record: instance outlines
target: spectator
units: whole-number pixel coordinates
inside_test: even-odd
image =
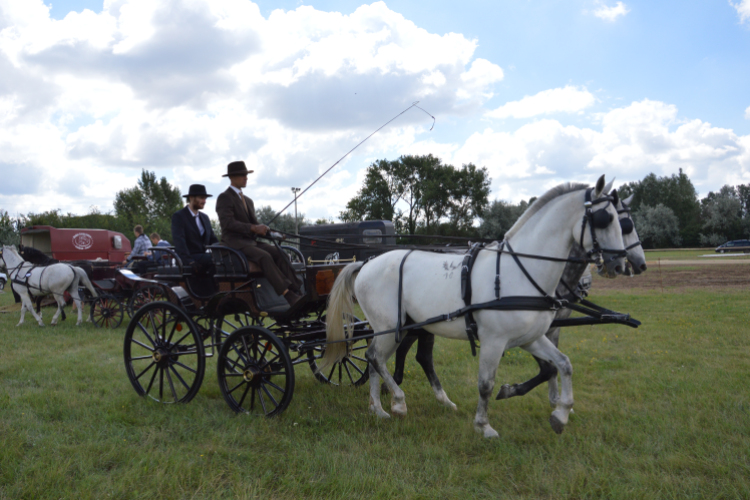
[[[159,234],[155,232],[150,234],[150,239],[152,244],[152,248],[161,247],[167,247],[171,246],[169,242],[161,239]],[[168,253],[156,250],[152,250],[148,256],[149,260],[158,262],[162,259],[166,259],[170,257]]]
[[[135,257],[146,257],[146,253],[151,246],[149,239],[144,233],[143,227],[140,224],[135,226],[133,230],[136,237],[133,248],[123,263],[129,267],[133,268],[133,262]]]

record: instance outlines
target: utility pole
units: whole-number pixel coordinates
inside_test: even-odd
[[[297,193],[302,190],[301,189],[301,188],[292,187],[291,189],[294,195],[295,215],[295,234],[299,234],[298,222],[297,209]]]

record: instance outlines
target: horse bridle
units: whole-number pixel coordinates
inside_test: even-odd
[[[606,210],[608,206],[614,202],[615,198],[610,195],[604,195],[596,199],[592,200],[592,193],[595,188],[588,188],[585,193],[585,200],[584,204],[585,210],[579,243],[582,248],[584,248],[583,241],[587,225],[589,226],[592,243],[592,249],[587,252],[587,257],[590,262],[595,263],[600,266],[606,264],[619,258],[625,258],[627,255],[627,249],[620,250],[601,247],[596,236],[595,229],[605,229],[612,223],[614,216]],[[594,211],[592,207],[601,203],[608,203],[602,208]],[[603,256],[606,253],[611,255],[610,259],[605,260]]]
[[[623,201],[620,201],[624,209],[617,210],[618,215],[624,213],[628,216],[619,219],[623,235],[631,234],[634,229],[634,223],[632,219],[630,207]],[[625,250],[627,251],[638,246],[642,246],[640,239],[634,243],[626,247]]]

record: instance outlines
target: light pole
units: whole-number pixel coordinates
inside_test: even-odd
[[[295,234],[299,234],[298,226],[297,205],[297,193],[302,190],[301,189],[301,188],[292,187],[291,189],[294,195],[295,215]]]

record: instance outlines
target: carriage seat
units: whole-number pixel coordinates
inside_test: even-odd
[[[247,260],[246,256],[241,252],[235,249],[221,245],[212,245],[208,247],[211,253],[215,267],[215,272],[214,277],[219,280],[235,280],[262,277],[263,275],[262,271],[258,264]]]

